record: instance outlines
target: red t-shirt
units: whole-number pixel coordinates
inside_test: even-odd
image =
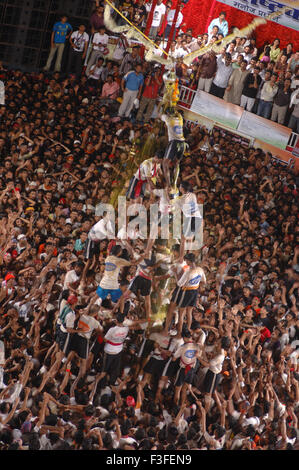
[[[162,80],[161,79],[157,80],[153,77],[151,77],[149,85],[146,85],[144,89],[143,96],[146,98],[152,99],[156,99],[158,95],[158,92],[162,84]]]

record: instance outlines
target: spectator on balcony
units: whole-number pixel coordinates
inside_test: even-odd
[[[66,39],[68,39],[72,31],[72,26],[67,22],[68,18],[66,15],[63,15],[60,20],[54,24],[53,29],[51,36],[51,47],[47,62],[45,68],[44,66],[44,71],[49,71],[53,60],[56,53],[57,53],[55,65],[55,72],[61,72],[61,66],[62,58],[65,46]]]
[[[279,49],[280,41],[277,37],[273,42],[270,48],[270,59],[275,62],[277,62],[279,56],[281,52],[280,47]]]
[[[67,69],[67,73],[72,73],[74,70],[78,79],[80,77],[82,70],[83,62],[86,56],[87,49],[89,40],[89,35],[85,31],[85,25],[80,25],[78,30],[72,33],[70,37],[70,43],[71,47],[69,53],[68,64]]]
[[[119,85],[114,79],[113,75],[108,75],[107,79],[104,84],[102,88],[101,98],[107,98],[111,99],[116,100],[119,95],[120,86]]]
[[[284,54],[283,53],[277,61],[274,67],[274,72],[277,72],[280,77],[281,73],[282,75],[287,71],[288,65],[287,60],[287,55]]]
[[[99,29],[105,27],[104,20],[104,10],[103,6],[98,6],[90,18],[91,31],[91,35],[92,34],[96,33]]]
[[[233,69],[237,69],[240,68],[241,64],[244,60],[243,55],[239,53],[235,59],[233,60],[232,61],[232,67]],[[246,63],[247,65],[247,60]]]
[[[170,9],[170,10],[167,15],[167,24],[165,29],[164,36],[167,40],[169,37],[173,22],[176,11],[176,9]],[[172,39],[176,38],[176,34],[182,23],[183,19],[182,9],[184,8],[184,4],[181,4],[179,10],[178,15],[173,33]]]
[[[242,92],[243,90],[244,82],[247,76],[250,72],[247,69],[247,62],[243,59],[239,68],[234,69],[230,77],[224,96],[224,100],[237,105],[240,105]]]
[[[134,12],[133,23],[139,28],[141,28],[144,21],[146,19],[147,13],[144,0],[138,0],[136,4],[135,3]]]
[[[118,113],[119,117],[129,117],[134,104],[135,98],[140,99],[142,88],[144,81],[144,77],[142,73],[142,69],[141,65],[136,65],[135,70],[132,70],[125,75],[122,81],[121,87],[123,92],[123,97],[122,102],[119,108]]]
[[[278,91],[278,86],[276,83],[278,76],[278,74],[274,72],[271,76],[269,81],[265,82],[261,90],[261,96],[258,107],[257,113],[258,115],[267,119],[270,117],[274,98]]]
[[[293,131],[299,134],[299,88],[297,88],[292,94],[290,103],[292,107],[294,104],[294,108],[292,113],[290,119],[288,126],[289,127],[293,129]]]
[[[244,85],[242,93],[241,98],[240,106],[250,112],[254,106],[255,100],[259,87],[261,83],[262,79],[259,75],[260,69],[259,67],[256,67],[253,73],[249,73],[246,78],[244,82]]]
[[[214,25],[212,29],[208,34],[208,43],[210,43],[212,38],[212,37],[216,36],[216,38],[219,32],[219,27],[216,25]]]
[[[138,46],[134,46],[131,53],[127,53],[124,57],[120,66],[119,72],[122,76],[124,75],[131,70],[133,70],[136,66],[137,65],[141,65],[142,61],[140,56],[138,52],[139,51],[139,47]]]
[[[212,51],[208,51],[208,52],[199,57],[197,77],[198,79],[198,90],[202,90],[209,93],[211,88],[212,82],[217,70],[217,61],[215,53]]]
[[[105,56],[109,53],[108,44],[109,37],[108,36],[105,32],[105,28],[104,26],[99,29],[99,31],[94,34],[92,41],[92,51],[87,64],[86,72],[87,76],[89,72],[92,65],[94,65],[99,57],[101,56],[101,57]]]
[[[286,79],[278,85],[278,89],[277,93],[274,98],[272,111],[271,118],[272,121],[276,121],[280,124],[284,124],[286,113],[290,104],[291,94],[291,79]]]
[[[140,102],[139,109],[136,118],[137,122],[138,121],[148,122],[152,116],[158,95],[159,90],[162,86],[163,82],[160,69],[156,69],[154,72],[146,77],[144,90]]]
[[[299,51],[298,51],[289,59],[288,64],[288,70],[292,72],[293,73],[295,73],[296,69],[299,65]]]
[[[223,98],[228,83],[233,70],[231,63],[231,54],[227,53],[228,52],[224,52],[218,56],[217,61],[217,69],[215,77],[212,82],[210,92],[211,94],[220,98]]]
[[[219,17],[212,20],[208,28],[208,33],[210,33],[215,25],[218,26],[219,30],[219,33],[222,33],[224,37],[228,34],[228,23],[225,18],[226,18],[226,13],[224,12],[220,12]]]
[[[162,2],[162,0],[157,0],[157,3],[154,10],[153,17],[150,29],[149,36],[151,39],[155,39],[163,23],[165,14],[166,12],[166,7]]]

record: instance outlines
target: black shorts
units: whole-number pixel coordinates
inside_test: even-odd
[[[101,342],[99,341],[99,337],[97,337],[93,343],[90,349],[90,352],[92,352],[96,358],[102,353],[103,349],[105,343],[103,341]]]
[[[140,183],[136,177],[132,177],[130,181],[129,186],[126,193],[126,197],[129,199],[134,199],[138,197],[144,197],[145,187],[146,187],[146,183],[141,181]]]
[[[209,393],[212,394],[215,390],[219,382],[221,375],[222,374],[216,374],[214,373],[209,369],[206,373],[203,383],[203,389],[205,393]]]
[[[95,254],[96,256],[100,254],[100,242],[96,242],[91,240],[88,238],[87,239],[85,249],[84,256],[86,260],[92,259]]]
[[[194,368],[191,368],[187,373],[185,367],[180,367],[177,373],[175,382],[175,386],[181,386],[185,383],[192,384],[194,376],[195,370],[194,372]]]
[[[138,353],[138,357],[141,358],[145,358],[153,351],[154,347],[154,341],[149,339],[144,339],[141,345],[140,349]]]
[[[190,290],[185,290],[181,289],[178,295],[175,304],[180,308],[192,307],[196,306],[196,304],[198,296],[198,289]]]
[[[168,159],[173,161],[182,159],[184,154],[187,147],[186,141],[182,140],[171,140],[168,144],[164,156],[165,159]]]
[[[140,292],[141,296],[146,296],[150,295],[152,282],[151,280],[138,275],[132,281],[128,289],[136,295],[137,295],[138,291]]]
[[[59,348],[64,354],[65,356],[69,356],[68,355],[71,350],[71,346],[72,334],[70,333],[64,332],[63,333],[59,327],[58,336],[58,341],[57,341]]]
[[[112,354],[108,354],[104,352],[102,368],[102,372],[106,372],[110,377],[110,384],[114,384],[117,378],[119,377],[121,368],[122,351],[119,353],[114,355]]]
[[[178,286],[176,286],[172,294],[171,301],[171,302],[176,303],[178,297],[181,290],[182,289]]]
[[[201,226],[202,219],[199,217],[186,217],[184,221],[183,229],[183,233],[185,237],[190,237],[198,233]]]
[[[180,361],[179,357],[176,361],[171,360],[173,359],[171,357],[166,363],[164,368],[161,374],[161,376],[171,378],[171,377],[175,377],[177,373],[179,368]]]
[[[89,340],[80,335],[75,333],[72,338],[70,348],[75,352],[76,352],[79,357],[83,359],[87,359],[88,358],[89,350]]]
[[[160,377],[162,373],[167,362],[167,358],[166,360],[160,360],[153,357],[151,357],[145,366],[143,370],[146,374],[147,373]]]

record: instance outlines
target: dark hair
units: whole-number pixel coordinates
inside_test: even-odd
[[[193,192],[193,188],[191,184],[187,181],[182,181],[180,185],[181,185],[186,192]]]
[[[116,256],[118,256],[122,251],[122,247],[120,245],[116,245],[112,247],[110,251],[110,254]]]
[[[225,350],[228,350],[230,346],[230,338],[226,336],[221,338],[221,348]]]

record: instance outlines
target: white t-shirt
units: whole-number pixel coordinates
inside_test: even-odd
[[[70,271],[68,271],[65,276],[63,288],[64,290],[68,289],[69,285],[73,288],[77,287],[78,285],[78,282],[80,280],[80,276],[77,275],[74,269]],[[77,285],[73,285],[76,284],[77,284]]]
[[[189,269],[189,268],[186,262],[184,260],[182,263],[178,262],[172,264],[172,265],[169,269],[169,274],[175,277],[176,281],[181,277],[183,273]]]
[[[102,50],[107,46],[109,38],[107,34],[104,33],[102,36],[100,33],[95,33],[93,39],[93,49],[97,51],[101,51]]]
[[[129,329],[127,326],[116,326],[109,329],[105,336],[105,339],[109,341],[105,343],[104,350],[107,354],[117,354],[121,352],[123,348],[123,344],[127,336]],[[113,343],[115,344],[110,344]]]
[[[102,328],[99,322],[94,318],[88,315],[84,314],[80,317],[78,324],[78,328],[82,329],[84,331],[77,334],[89,340],[92,334],[93,330],[100,329]]]
[[[168,348],[170,340],[169,336],[166,336],[160,333],[156,332],[153,332],[149,337],[150,340],[155,341],[161,348],[166,349]],[[152,357],[159,360],[163,360],[163,356],[161,354],[159,349],[157,348],[155,348],[153,352]]]
[[[119,273],[122,267],[131,265],[131,263],[125,259],[114,256],[108,256],[105,261],[105,269],[103,277],[100,283],[100,287],[104,289],[119,289],[119,283],[118,279]]]
[[[190,193],[183,194],[183,195],[177,198],[173,199],[172,203],[174,207],[179,208],[180,208],[183,213],[185,217],[193,217],[202,218],[202,216],[199,208],[199,204],[197,203],[197,199],[195,194],[190,192]]]
[[[106,218],[103,218],[95,224],[91,229],[88,234],[88,238],[93,241],[97,241],[105,239],[110,237],[114,237],[113,231],[113,227],[111,221]]]
[[[187,289],[197,289],[202,281],[206,283],[206,279],[205,274],[202,268],[198,267],[195,268],[186,270],[177,283],[179,287],[183,287]]]
[[[160,198],[159,205],[159,211],[164,215],[169,213],[171,208],[170,202],[169,201],[167,197],[167,194],[165,189],[154,189],[153,194],[154,192],[154,195],[159,197]]]
[[[159,27],[160,25],[161,19],[163,15],[165,15],[166,10],[166,6],[162,3],[160,5],[156,5],[155,9],[154,10],[153,18],[152,22],[151,27]]]
[[[75,319],[76,317],[74,312],[72,311],[71,311],[66,315],[65,320],[65,325],[64,327],[61,323],[60,326],[60,328],[62,332],[67,333],[67,328],[73,328],[74,326]]]
[[[73,32],[71,36],[73,42],[75,46],[74,49],[74,51],[78,52],[82,52],[84,51],[85,43],[88,43],[89,39],[89,35],[85,32],[81,33],[78,29],[78,31]]]
[[[222,352],[213,358],[209,363],[209,368],[213,373],[217,374],[221,373],[223,363],[225,359],[224,350],[222,350]]]
[[[167,16],[167,23],[168,25],[172,25],[173,23],[176,10],[175,9],[171,9]],[[178,15],[176,22],[175,28],[178,28],[181,24],[183,20],[183,16],[181,12],[179,12]]]
[[[192,367],[195,365],[196,361],[196,356],[200,349],[199,347],[195,342],[191,341],[189,342],[184,344],[179,348],[177,350],[172,357],[176,358],[180,358],[180,367],[184,368],[185,366],[189,365]]]
[[[152,178],[156,173],[160,165],[154,162],[152,158],[144,161],[140,164],[139,168],[136,172],[134,176],[139,180],[145,180],[148,178]]]
[[[104,67],[103,66],[99,67],[96,66],[98,65],[93,65],[95,66],[92,66],[88,74],[89,78],[93,78],[95,80],[99,80],[104,69]]]

